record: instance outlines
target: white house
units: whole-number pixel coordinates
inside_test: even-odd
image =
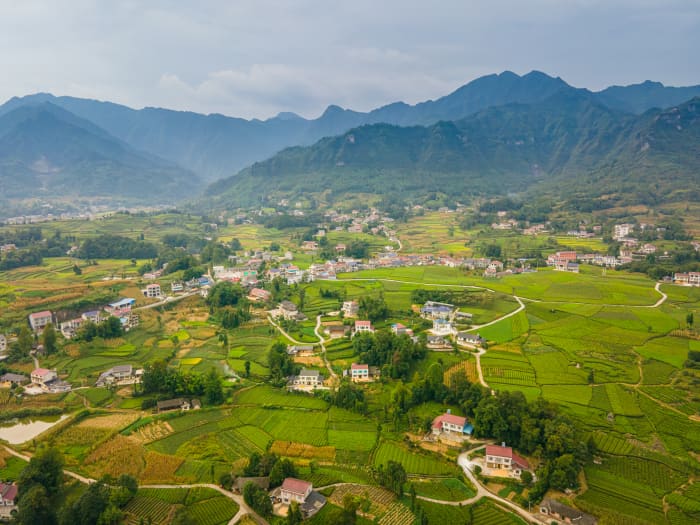
[[[468,332],[459,332],[456,337],[458,345],[459,344],[473,345],[477,346],[482,344],[486,341],[477,334],[473,334]]]
[[[302,369],[297,376],[290,376],[288,384],[291,386],[309,386],[314,388],[322,385],[324,379],[318,370],[303,369]]]
[[[7,349],[7,340],[5,335],[4,334],[0,334],[0,353],[4,353]]]
[[[101,374],[96,382],[96,386],[100,387],[119,383],[123,381],[132,381],[138,376],[131,365],[117,365],[106,371]]]
[[[38,332],[42,331],[44,327],[52,322],[53,316],[50,311],[43,311],[39,312],[33,313],[28,316],[30,325],[33,331]]]
[[[452,333],[452,325],[448,320],[444,319],[433,319],[433,325],[432,332],[436,335],[447,335]]]
[[[356,301],[352,300],[350,301],[344,301],[342,306],[342,310],[346,318],[347,317],[353,317],[358,315],[359,309],[359,305]]]
[[[37,385],[42,386],[49,382],[57,379],[57,374],[55,370],[51,370],[43,368],[38,368],[31,372],[30,378],[32,383]]]
[[[157,298],[162,295],[161,286],[157,283],[152,283],[148,285],[142,291],[145,297],[150,298]]]
[[[3,507],[5,511],[7,511],[16,507],[15,503],[18,493],[18,489],[17,485],[8,483],[0,483],[0,507]]]
[[[288,504],[295,501],[301,504],[306,502],[313,489],[312,483],[295,478],[285,478],[280,489],[280,498],[282,502]]]
[[[354,331],[355,334],[362,333],[370,333],[374,331],[374,330],[371,324],[371,321],[367,320],[355,320]]]
[[[506,470],[513,476],[520,476],[523,470],[529,469],[529,463],[514,452],[511,447],[492,445],[487,445],[485,453],[485,458],[486,466],[490,469],[495,469]]]
[[[441,433],[452,433],[461,435],[466,434],[470,435],[473,431],[473,426],[469,424],[467,418],[454,415],[448,412],[437,417],[433,420],[432,429],[433,434],[438,435]]]

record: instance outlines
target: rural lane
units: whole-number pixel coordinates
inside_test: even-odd
[[[176,296],[167,296],[162,300],[155,303],[133,308],[134,311],[139,310],[151,309],[160,306],[176,302],[191,296],[198,294],[200,292],[194,291],[192,292],[188,292],[182,295]]]
[[[322,358],[327,369],[332,377],[336,380],[339,378],[332,368],[328,360],[327,360],[325,344],[325,338],[320,334],[321,322],[322,314],[319,314],[316,319],[316,325],[314,331],[319,340],[322,353]]]
[[[288,334],[278,323],[273,320],[271,316],[268,316],[268,321],[276,328],[286,337],[296,345],[308,345],[310,344],[315,345],[319,343],[318,341],[310,343],[308,342],[302,342],[295,339]]]

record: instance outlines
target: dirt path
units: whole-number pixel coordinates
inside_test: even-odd
[[[176,302],[200,293],[196,291],[192,291],[179,296],[167,296],[162,300],[151,304],[133,308],[134,311],[141,310],[156,308],[156,307]]]
[[[319,340],[322,353],[322,357],[323,361],[331,376],[336,381],[338,380],[338,376],[332,368],[327,358],[326,352],[325,341],[324,337],[320,333],[322,315],[319,314],[316,319],[316,325],[314,331]]]
[[[271,316],[268,316],[268,321],[281,333],[296,345],[307,345],[311,344],[314,345],[319,344],[319,341],[313,342],[312,343],[299,341],[290,336]]]

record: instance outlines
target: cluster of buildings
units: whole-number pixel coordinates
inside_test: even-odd
[[[131,298],[125,298],[112,303],[107,304],[100,310],[93,310],[84,312],[78,316],[65,319],[65,315],[59,313],[55,315],[50,311],[46,311],[36,312],[29,315],[28,319],[31,329],[37,334],[41,333],[48,324],[51,324],[58,327],[64,337],[69,339],[75,336],[78,330],[84,323],[89,321],[97,324],[106,320],[109,316],[113,316],[119,319],[123,329],[127,331],[139,325],[139,317],[132,311],[135,304],[135,299]],[[57,322],[62,316],[65,320]]]

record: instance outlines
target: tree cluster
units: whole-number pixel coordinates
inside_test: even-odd
[[[361,297],[358,303],[359,311],[359,316],[370,321],[375,322],[386,319],[389,314],[388,306],[382,293],[377,297],[365,296]]]
[[[207,374],[183,373],[169,366],[165,360],[158,360],[145,366],[141,386],[142,394],[162,394],[167,397],[186,396],[204,396],[205,404],[214,405],[223,403],[224,399],[223,388],[219,374],[212,368]]]
[[[298,368],[293,359],[287,352],[286,344],[280,342],[276,342],[271,347],[268,353],[268,364],[270,371],[270,379],[273,385],[281,385],[286,384],[287,377],[296,373]]]
[[[78,257],[84,259],[109,259],[113,258],[126,259],[154,259],[158,254],[158,250],[155,244],[141,240],[135,240],[124,236],[109,234],[104,234],[97,237],[84,240],[77,253]]]
[[[374,333],[365,333],[357,335],[353,338],[353,347],[355,354],[359,356],[360,361],[367,364],[381,367],[383,376],[395,379],[400,378],[406,380],[413,364],[426,356],[427,348],[423,341],[415,342],[407,335],[397,335],[384,331],[378,331]]]

